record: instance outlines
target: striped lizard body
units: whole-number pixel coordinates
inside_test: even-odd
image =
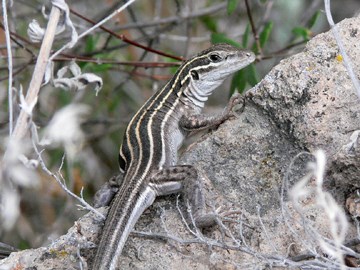
[[[124,178],[117,193],[111,202],[100,242],[92,269],[115,269],[124,246],[130,232],[143,211],[153,203],[156,196],[165,195],[181,191],[185,179],[197,176],[196,171],[192,166],[177,165],[177,152],[185,137],[193,130],[205,129],[220,124],[228,118],[237,98],[232,99],[225,111],[220,116],[206,116],[201,114],[202,109],[210,94],[231,74],[250,64],[255,59],[255,55],[250,51],[242,50],[226,44],[218,44],[211,47],[183,63],[170,81],[147,101],[135,115],[128,124],[120,151],[119,160],[120,169],[124,172]]]

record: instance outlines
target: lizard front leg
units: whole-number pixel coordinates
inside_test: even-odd
[[[242,104],[240,111],[244,108],[244,104],[245,100],[240,94],[234,94],[230,99],[226,107],[223,112],[215,116],[211,116],[203,114],[199,114],[187,115],[182,116],[179,122],[181,128],[187,131],[193,131],[202,130],[218,126],[230,118],[236,115],[236,112],[233,111],[237,105]]]

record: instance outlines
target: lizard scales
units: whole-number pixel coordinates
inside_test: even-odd
[[[232,106],[223,114],[217,117],[207,117],[200,114],[209,95],[230,75],[248,65],[255,60],[255,55],[250,51],[244,50],[225,44],[216,44],[183,63],[170,81],[144,104],[128,124],[120,151],[119,158],[120,169],[124,172],[124,178],[117,193],[111,202],[96,255],[94,264],[92,269],[115,269],[124,246],[130,232],[143,211],[152,204],[156,196],[165,195],[181,191],[182,187],[181,181],[188,176],[187,170],[190,166],[176,166],[178,149],[187,135],[193,130],[203,129],[219,124],[227,119]]]

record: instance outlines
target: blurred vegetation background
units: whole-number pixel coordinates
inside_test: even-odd
[[[78,91],[70,91],[47,84],[40,91],[39,99],[33,115],[40,136],[57,111],[71,104],[87,104],[91,109],[81,124],[86,138],[76,149],[73,160],[66,158],[61,171],[70,189],[77,195],[84,186],[84,198],[91,203],[94,193],[107,179],[118,173],[118,151],[127,122],[142,104],[171,77],[181,63],[180,59],[185,59],[208,47],[211,43],[226,42],[255,51],[259,57],[255,64],[236,74],[210,98],[207,111],[222,109],[230,95],[236,91],[242,92],[254,85],[280,60],[301,51],[310,38],[329,29],[323,10],[323,1],[319,0],[232,0],[226,1],[204,0],[197,1],[185,0],[148,1],[138,0],[128,8],[103,25],[104,29],[99,28],[81,40],[71,49],[66,51],[55,59],[54,73],[72,61],[76,62],[84,73],[94,73],[103,79],[103,87],[97,96],[91,88]],[[77,202],[65,193],[59,185],[38,167],[36,173],[38,180],[36,187],[21,189],[20,214],[14,227],[9,231],[0,231],[0,241],[21,248],[42,246],[65,232],[83,212],[76,209]],[[19,111],[19,90],[22,86],[25,92],[29,84],[40,45],[31,43],[27,35],[28,24],[35,18],[43,27],[47,22],[42,13],[43,3],[48,4],[45,13],[49,13],[49,1],[17,0],[8,9],[12,41],[15,118]],[[70,17],[80,34],[93,25],[90,21],[98,22],[123,5],[125,1],[111,1],[78,0],[68,2],[71,12]],[[0,130],[1,154],[5,151],[9,130],[8,77],[8,60],[2,23],[0,29]],[[336,22],[356,15],[360,6],[358,0],[332,1],[333,18]],[[47,167],[53,172],[59,171],[65,150],[62,146],[53,145],[49,147],[41,147]],[[69,40],[69,32],[56,37],[53,49],[58,49]],[[151,48],[175,57],[168,57],[151,52]],[[134,46],[133,41],[144,45],[145,49]],[[27,157],[37,159],[31,150]]]

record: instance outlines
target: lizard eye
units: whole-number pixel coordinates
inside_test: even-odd
[[[199,80],[199,75],[197,71],[193,70],[192,69],[190,73],[192,77],[194,80]]]
[[[209,57],[209,58],[211,61],[216,63],[217,62],[221,61],[222,59],[222,57],[220,55],[216,54],[211,54]]]

